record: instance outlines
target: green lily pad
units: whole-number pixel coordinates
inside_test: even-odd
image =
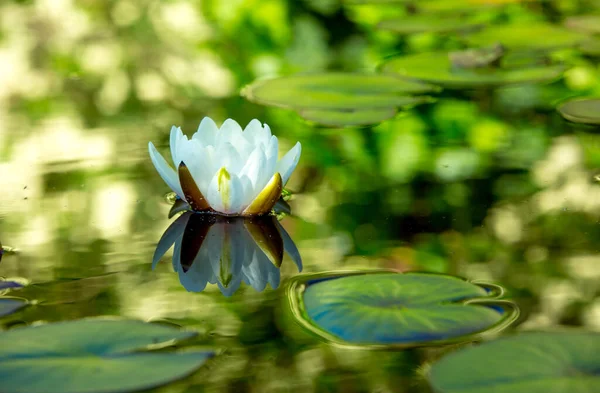
[[[454,13],[458,11],[462,12],[467,11],[477,11],[488,8],[493,8],[507,6],[512,4],[538,2],[544,0],[433,0],[431,1],[425,1],[418,3],[418,10],[422,12],[435,13]]]
[[[320,73],[318,74],[301,74],[267,80],[261,80],[245,87],[242,91],[242,95],[251,101],[261,104],[293,109],[302,116],[306,115],[310,120],[321,122],[323,111],[344,112],[366,112],[355,116],[361,119],[360,124],[364,124],[367,118],[371,117],[375,123],[389,117],[392,110],[408,105],[413,105],[422,102],[423,98],[416,99],[412,96],[438,90],[435,86],[403,80],[389,75],[342,73]],[[344,116],[337,113],[332,113],[323,124],[344,126],[356,123],[355,119],[351,116]]]
[[[433,33],[440,33],[461,32],[475,30],[484,26],[482,23],[473,21],[465,20],[465,18],[459,17],[436,18],[429,15],[411,15],[406,17],[384,20],[377,25],[378,29],[387,30],[401,34],[411,34],[428,32]]]
[[[424,84],[402,80],[392,76],[344,73],[322,73],[320,74],[302,74],[274,79],[258,81],[244,88],[242,94],[250,100],[258,103],[289,108],[305,108],[318,109],[347,110],[373,108],[386,108],[405,105],[407,95],[420,94],[435,91],[436,87]]]
[[[298,307],[295,314],[304,327],[323,338],[334,343],[367,346],[405,346],[437,345],[450,342],[467,340],[489,329],[496,330],[505,327],[513,321],[517,313],[516,308],[510,303],[498,300],[483,287],[453,276],[419,273],[400,274],[387,272],[367,273],[308,279],[288,292],[288,296],[296,296]]]
[[[588,124],[600,125],[600,99],[580,99],[566,102],[559,106],[558,110],[563,117],[572,122]]]
[[[484,46],[499,43],[512,50],[528,50],[549,51],[569,47],[574,47],[586,39],[586,35],[549,24],[541,23],[530,23],[526,24],[515,24],[494,26],[481,30],[466,37],[467,42],[473,46]]]
[[[583,15],[579,16],[568,17],[565,21],[565,25],[567,28],[585,33],[594,34],[600,34],[600,15]]]
[[[414,0],[343,0],[343,3],[351,5],[368,4],[409,4],[414,2]]]
[[[128,320],[87,319],[14,329],[0,333],[0,391],[4,393],[78,393],[125,392],[156,387],[191,374],[212,356],[212,352],[199,350],[183,352],[148,352],[149,349],[167,346],[175,341],[193,337],[196,333],[183,331],[167,326]]]
[[[447,52],[430,52],[401,57],[393,59],[384,64],[382,68],[383,72],[396,75],[410,79],[436,84],[451,89],[497,87],[515,84],[538,83],[549,82],[560,77],[566,68],[560,65],[536,65],[525,67],[503,68],[485,68],[467,69],[453,67]]]
[[[6,297],[2,297],[0,300],[0,317],[6,316],[15,312],[26,306],[29,303],[25,299]]]
[[[552,333],[532,332],[504,338],[477,346],[451,353],[432,365],[428,378],[436,393],[477,393],[482,392],[505,393],[525,392],[530,393],[560,393],[567,392],[590,393],[598,392],[600,385],[600,334],[589,332],[556,332]]]

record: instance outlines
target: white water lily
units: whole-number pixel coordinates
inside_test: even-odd
[[[148,143],[152,162],[162,178],[173,191],[196,211],[211,211],[229,215],[253,216],[269,213],[280,197],[282,190],[296,167],[301,153],[301,146],[299,142],[278,161],[278,138],[272,134],[269,126],[254,119],[243,129],[235,120],[227,119],[219,129],[212,119],[205,117],[201,122],[196,133],[190,138],[184,135],[181,128],[172,126],[170,138],[170,146],[174,170],[158,152],[152,142]]]

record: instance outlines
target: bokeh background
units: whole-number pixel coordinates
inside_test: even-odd
[[[344,5],[335,0],[206,0],[200,1],[102,0],[2,0],[0,10],[0,242],[14,250],[5,254],[0,265],[0,277],[21,278],[38,285],[28,291],[41,303],[2,321],[4,327],[36,321],[53,321],[100,315],[118,315],[149,320],[164,320],[200,330],[203,343],[227,347],[226,355],[209,371],[161,389],[166,392],[227,391],[424,392],[418,380],[424,353],[410,351],[400,355],[346,352],[325,346],[303,347],[286,340],[275,324],[279,292],[268,290],[262,293],[243,287],[232,298],[224,298],[215,286],[197,294],[184,291],[168,263],[151,272],[150,265],[155,245],[168,224],[167,188],[150,163],[146,147],[150,140],[166,153],[170,127],[177,124],[190,136],[205,115],[219,122],[231,117],[243,125],[256,118],[270,125],[284,151],[299,140],[303,146],[302,160],[287,187],[295,194],[290,202],[294,214],[282,222],[297,243],[304,261],[304,272],[360,268],[385,268],[442,272],[503,284],[523,311],[519,330],[572,325],[600,331],[600,137],[596,128],[570,125],[555,112],[556,104],[571,97],[600,95],[599,59],[568,48],[557,55],[571,67],[558,82],[473,92],[443,93],[437,102],[420,106],[373,127],[323,128],[305,121],[292,111],[253,104],[239,96],[240,89],[256,79],[316,70],[375,71],[383,60],[400,54],[460,48],[454,36],[425,33],[402,36],[374,28],[380,19],[407,12],[395,5]],[[555,0],[483,10],[478,16],[485,21],[561,21],[568,16],[600,9],[598,1]],[[294,264],[283,263],[282,276],[296,275]]]

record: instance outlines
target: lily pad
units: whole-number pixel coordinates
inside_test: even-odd
[[[510,50],[530,50],[547,51],[576,46],[588,37],[583,34],[549,24],[541,23],[529,23],[527,24],[515,24],[494,26],[481,30],[466,37],[467,42],[473,46],[485,46],[500,43]]]
[[[400,274],[388,272],[361,273],[306,280],[299,285],[291,285],[287,295],[297,299],[291,304],[298,304],[298,310],[293,310],[296,316],[305,327],[322,338],[338,344],[369,346],[412,346],[445,344],[449,342],[470,340],[476,335],[491,330],[496,331],[507,326],[512,322],[518,313],[512,303],[498,300],[484,287],[467,282],[457,277],[423,273]]]
[[[600,99],[580,99],[566,102],[559,106],[558,110],[563,117],[572,122],[597,125],[600,125]]]
[[[242,95],[251,101],[261,104],[293,109],[301,115],[306,114],[311,120],[320,122],[322,111],[345,112],[349,111],[356,112],[362,111],[369,112],[357,115],[364,121],[370,116],[374,123],[381,121],[384,114],[388,116],[391,111],[397,108],[422,102],[422,98],[416,99],[412,96],[439,90],[433,86],[404,80],[388,75],[344,73],[320,73],[318,74],[301,74],[273,79],[256,81],[242,90]],[[345,116],[340,113],[334,113],[335,116],[329,116],[324,124],[339,125],[353,124],[354,118]]]
[[[414,0],[344,0],[342,1],[346,4],[352,5],[367,4],[409,4],[414,2]]]
[[[462,12],[469,11],[477,11],[488,8],[501,7],[513,4],[537,2],[544,0],[433,0],[431,1],[423,1],[418,4],[418,10],[422,12],[435,13],[454,13],[458,11]]]
[[[0,317],[6,316],[15,312],[26,306],[27,306],[28,302],[24,299],[7,297],[2,297],[0,300]]]
[[[482,392],[507,393],[521,392],[534,393],[558,393],[569,392],[590,393],[597,392],[600,385],[600,334],[594,332],[531,332],[508,337],[451,353],[432,365],[428,378],[436,393],[471,393]]]
[[[4,393],[80,393],[125,392],[156,387],[188,375],[200,367],[213,354],[209,351],[148,352],[148,349],[169,345],[177,340],[193,337],[196,333],[181,331],[172,327],[129,320],[115,320],[89,319],[13,329],[0,334],[0,390]]]
[[[583,15],[579,16],[568,17],[565,21],[565,26],[568,28],[585,33],[594,34],[600,34],[600,15]]]
[[[377,25],[378,29],[388,30],[399,34],[432,33],[440,33],[461,32],[475,30],[484,26],[483,24],[479,22],[466,20],[462,17],[457,17],[437,18],[430,15],[411,15],[406,17],[384,20]]]
[[[497,68],[481,68],[467,69],[453,67],[448,52],[430,52],[401,57],[393,59],[384,64],[382,68],[383,72],[411,79],[440,85],[446,88],[453,89],[497,87],[516,84],[537,83],[549,82],[560,77],[566,68],[560,65],[536,65],[525,67]]]

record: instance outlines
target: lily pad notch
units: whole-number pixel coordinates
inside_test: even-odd
[[[358,126],[376,124],[395,116],[399,108],[406,108],[433,101],[433,98],[424,94],[439,91],[438,87],[421,83],[408,81],[388,75],[332,72],[313,74],[299,74],[272,79],[258,80],[242,89],[241,95],[250,101],[260,104],[295,110],[301,117],[319,124],[329,126]]]
[[[355,271],[327,273],[299,276],[291,280],[286,288],[286,305],[296,322],[308,333],[332,344],[347,347],[374,349],[403,349],[412,347],[444,345],[461,342],[477,340],[495,334],[509,326],[517,320],[520,311],[514,303],[499,298],[504,292],[499,286],[470,283],[456,276],[417,272],[401,274],[387,270]]]

